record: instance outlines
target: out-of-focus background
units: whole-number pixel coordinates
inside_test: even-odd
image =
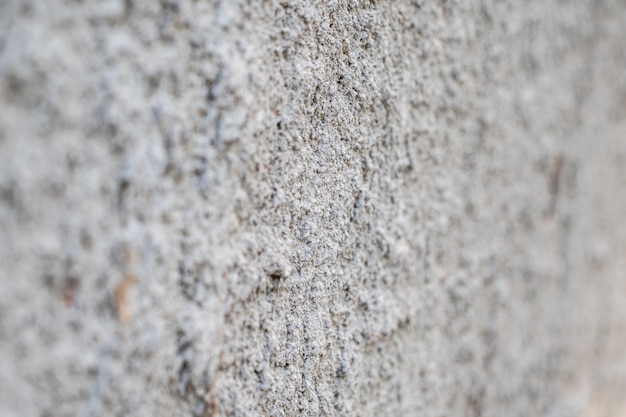
[[[277,1],[110,0],[104,1],[0,1],[0,416],[249,416],[334,415],[379,416],[626,416],[626,111],[626,4],[623,0],[573,1]]]

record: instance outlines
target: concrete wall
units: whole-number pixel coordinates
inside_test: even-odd
[[[403,416],[617,416],[626,414],[626,222],[626,3],[621,0],[575,1],[268,0],[50,1],[7,0],[0,2],[0,412],[4,416]]]

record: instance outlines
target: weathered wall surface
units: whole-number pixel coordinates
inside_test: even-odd
[[[242,416],[339,415],[372,416],[623,416],[626,367],[626,223],[626,17],[624,1],[285,1],[8,1],[0,2],[0,414],[4,416]]]

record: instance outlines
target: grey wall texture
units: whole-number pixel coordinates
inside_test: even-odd
[[[277,0],[47,1],[3,0],[0,11],[0,416],[626,416],[626,3],[621,0],[573,1]]]

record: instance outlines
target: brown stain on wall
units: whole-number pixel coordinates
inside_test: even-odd
[[[117,308],[117,315],[120,322],[124,324],[128,323],[132,320],[132,316],[129,305],[129,295],[130,289],[134,286],[137,281],[135,275],[130,272],[132,262],[133,258],[131,250],[127,247],[125,247],[123,256],[124,270],[125,270],[123,279],[117,284],[114,291]]]

